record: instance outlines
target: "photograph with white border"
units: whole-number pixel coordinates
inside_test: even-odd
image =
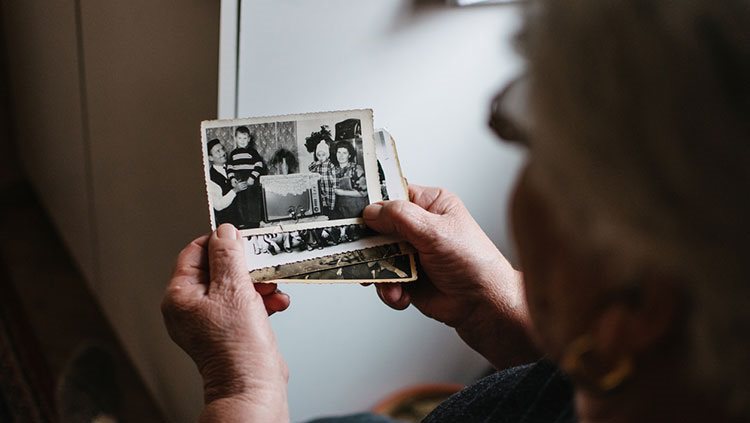
[[[243,236],[260,235],[362,223],[361,214],[365,206],[382,199],[378,175],[371,109],[224,120],[203,121],[201,125],[202,148],[204,160],[204,172],[212,229],[223,223],[233,223]]]
[[[408,186],[401,167],[394,139],[387,129],[377,129],[374,136],[376,148],[376,155],[378,166],[379,180],[381,187],[381,195],[383,200],[402,200],[409,201]]]
[[[320,270],[294,276],[285,276],[296,272],[288,271],[286,267],[294,265],[279,266],[276,271],[285,278],[276,282],[307,283],[349,283],[372,282],[376,283],[395,282],[411,282],[417,280],[417,272],[415,256],[415,250],[409,245],[400,247],[406,254],[390,254],[380,251],[381,257],[377,257],[373,254],[353,256],[341,261],[326,269],[321,264],[330,264],[330,261],[321,261]],[[377,129],[375,135],[376,153],[378,164],[379,180],[381,184],[381,192],[384,200],[409,200],[408,185],[402,171],[394,139],[385,129]],[[351,263],[358,260],[359,263],[340,266],[339,263]],[[307,268],[314,267],[309,263],[304,263]],[[387,245],[396,249],[396,243]]]

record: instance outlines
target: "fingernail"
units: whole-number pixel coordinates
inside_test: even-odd
[[[381,288],[380,290],[377,284],[376,286],[376,293],[380,299],[381,301],[386,302],[385,298],[384,297]]]
[[[410,300],[410,294],[402,285],[401,294],[398,301],[400,302],[398,303],[405,302],[406,302]]]
[[[216,230],[217,237],[221,239],[231,239],[238,240],[238,232],[234,226],[230,224],[223,224]]]
[[[366,207],[363,212],[363,218],[366,220],[376,220],[379,216],[383,207],[382,204],[374,203]]]

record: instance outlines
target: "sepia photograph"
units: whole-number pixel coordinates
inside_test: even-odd
[[[384,283],[411,282],[417,279],[416,263],[413,255],[401,255],[387,258],[319,271],[287,278],[284,282],[323,283]]]
[[[343,252],[276,266],[259,269],[249,272],[255,282],[276,282],[281,283],[288,282],[292,279],[300,279],[305,275],[326,270],[349,266],[414,254],[415,250],[409,243],[400,242]],[[340,277],[336,279],[343,283],[356,281],[347,281],[345,277]]]
[[[244,236],[260,235],[362,223],[361,214],[365,205],[382,200],[374,142],[371,110],[344,111],[230,120],[204,121],[201,126],[205,176],[212,229],[224,223],[233,223]]]

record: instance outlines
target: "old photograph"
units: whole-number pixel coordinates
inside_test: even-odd
[[[374,143],[371,110],[344,111],[230,120],[204,121],[201,126],[204,157],[204,166],[210,215],[213,229],[223,223],[233,223],[244,236],[260,235],[362,223],[361,214],[366,204],[382,200]]]
[[[305,229],[295,229],[287,231],[245,236],[245,252],[248,269],[256,281],[265,281],[355,263],[369,261],[388,256],[395,250],[405,254],[414,251],[400,246],[398,237],[379,235],[361,223]],[[379,178],[382,185],[381,192],[399,199],[408,198],[397,158],[395,145],[390,135],[385,130],[378,130],[375,135],[376,144],[381,144],[375,149],[380,169],[379,174],[394,176],[389,178]],[[378,255],[373,252],[377,246],[383,246],[384,255]],[[366,250],[369,254],[356,254],[361,250]],[[385,248],[390,244],[392,249]]]
[[[280,272],[284,269],[280,266],[287,265],[291,266],[300,262],[385,245],[399,243],[399,239],[392,236],[378,234],[362,224],[352,224],[339,226],[295,230],[283,232],[245,236],[245,254],[248,270],[252,272],[259,269],[272,268]]]
[[[333,254],[397,242],[396,238],[377,234],[361,223],[305,229],[296,229],[285,231],[245,236],[246,242],[245,248],[249,271],[292,263]],[[396,156],[395,145],[387,132],[379,129],[374,137],[378,146],[376,153],[380,175],[388,175],[388,178],[379,178],[381,185],[381,193],[396,199],[408,198]]]
[[[416,263],[413,255],[403,255],[341,267],[328,269],[288,278],[284,282],[323,283],[370,283],[401,282],[411,282],[417,279]]]
[[[259,269],[250,272],[251,277],[257,282],[288,282],[289,278],[299,279],[305,275],[326,270],[393,258],[399,256],[405,256],[416,252],[410,244],[402,242],[388,244],[351,251],[328,255],[292,263]]]
[[[374,135],[379,178],[383,200],[409,200],[408,187],[399,162],[395,141],[386,129],[378,129]]]

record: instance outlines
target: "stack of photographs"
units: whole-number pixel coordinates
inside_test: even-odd
[[[205,179],[212,230],[223,223],[234,224],[243,236],[248,270],[256,282],[347,283],[376,282],[409,282],[417,279],[414,250],[410,245],[395,237],[378,234],[368,228],[361,217],[363,209],[369,204],[385,200],[409,200],[408,191],[400,166],[394,141],[386,130],[374,130],[372,109],[201,122],[201,132]]]

